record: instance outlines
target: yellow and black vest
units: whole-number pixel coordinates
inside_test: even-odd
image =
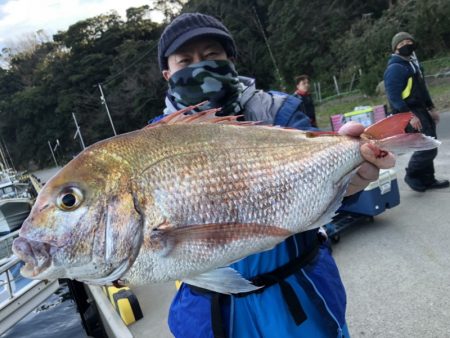
[[[411,66],[414,72],[409,76],[405,87],[402,93],[402,98],[411,110],[418,109],[427,109],[427,101],[429,97],[428,91],[423,77],[421,71],[414,66]]]

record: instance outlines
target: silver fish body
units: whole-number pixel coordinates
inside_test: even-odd
[[[363,161],[360,150],[362,140],[354,137],[317,135],[293,130],[236,123],[224,124],[207,122],[185,123],[197,117],[182,117],[180,123],[168,123],[167,118],[157,125],[100,142],[88,148],[73,160],[48,182],[40,194],[13,247],[16,254],[27,263],[21,273],[30,278],[73,278],[91,283],[104,284],[117,280],[136,285],[179,279],[223,293],[248,291],[255,288],[226,266],[246,256],[269,249],[293,234],[315,228],[327,223],[338,208],[352,174]],[[395,149],[409,143],[414,150],[435,148],[438,142],[419,134],[404,135],[387,139],[383,146],[394,144]],[[388,136],[389,122],[376,129]],[[410,115],[393,117],[408,122]]]

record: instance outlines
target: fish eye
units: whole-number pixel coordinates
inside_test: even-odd
[[[62,210],[66,211],[70,211],[75,209],[80,205],[83,200],[83,195],[81,190],[75,187],[69,187],[62,190],[57,199],[57,206]]]

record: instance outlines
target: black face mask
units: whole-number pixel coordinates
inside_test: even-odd
[[[413,44],[407,44],[409,45],[405,45],[398,49],[399,53],[399,55],[406,57],[410,56],[414,51],[415,49],[415,45]]]

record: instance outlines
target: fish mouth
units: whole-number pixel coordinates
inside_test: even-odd
[[[57,248],[46,243],[35,241],[29,240],[23,237],[19,237],[14,240],[13,244],[12,249],[15,255],[22,260],[25,264],[20,271],[23,276],[27,278],[35,278],[48,268],[51,264],[52,260],[52,253]]]

